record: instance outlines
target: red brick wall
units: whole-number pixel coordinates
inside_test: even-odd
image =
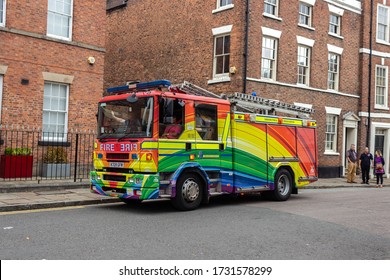
[[[378,52],[382,53],[388,56],[390,52],[390,45],[386,44],[377,43],[376,37],[377,29],[377,14],[378,4],[384,5],[390,7],[389,0],[385,5],[383,0],[373,0],[373,22],[372,43],[373,54],[372,58],[371,89],[371,113],[378,114],[386,114],[390,116],[390,110],[375,109],[375,87],[376,83],[375,78],[375,73],[376,65],[388,66],[388,75],[390,75],[390,59],[387,57],[382,57],[375,54]],[[362,78],[361,87],[362,85],[361,111],[367,113],[368,111],[368,99],[369,91],[368,82],[370,74],[369,73],[369,54],[361,54],[362,68],[361,66],[362,74]],[[362,1],[363,8],[365,11],[363,19],[364,22],[363,27],[364,28],[362,38],[363,42],[362,47],[369,51],[370,45],[370,21],[371,1]],[[366,139],[367,127],[365,124],[367,121],[367,117],[362,117],[362,129],[360,150],[364,148],[366,144]],[[379,118],[374,116],[370,118],[372,122],[385,123],[390,124],[390,118]],[[374,144],[372,133],[370,132],[371,136],[370,145],[372,148]],[[390,105],[390,96],[388,96],[388,102]],[[390,155],[386,154],[387,158],[390,159]],[[388,76],[388,81],[390,81],[390,76]]]
[[[245,0],[233,1],[235,8],[214,14],[211,11],[216,8],[216,1],[185,1],[179,5],[171,1],[143,1],[136,0],[128,2],[127,7],[109,12],[107,16],[108,28],[105,74],[105,87],[122,84],[131,79],[149,80],[166,78],[176,82],[187,80],[216,92],[229,92],[242,91],[245,25]],[[247,74],[249,78],[260,79],[262,36],[261,26],[283,31],[279,42],[277,68],[277,84],[251,81],[247,82],[247,92],[256,91],[259,95],[291,103],[296,102],[312,104],[316,112],[313,116],[318,122],[319,166],[341,166],[344,159],[343,150],[343,117],[349,110],[358,116],[361,100],[355,96],[361,96],[362,90],[362,57],[359,53],[363,38],[362,15],[345,9],[342,17],[341,30],[342,39],[329,35],[329,13],[328,3],[324,1],[316,1],[313,11],[313,31],[298,26],[298,1],[280,1],[279,14],[281,21],[263,16],[264,8],[264,1],[250,1],[250,24]],[[233,24],[231,48],[231,66],[237,66],[238,74],[230,75],[232,82],[209,85],[206,82],[212,78],[213,38],[211,28]],[[306,89],[297,88],[297,35],[315,40],[311,55],[310,87]],[[324,155],[326,114],[325,106],[342,108],[339,118],[337,149],[339,156]],[[328,53],[327,43],[344,49],[341,57],[339,91],[345,95],[327,92]]]
[[[105,34],[105,7],[106,1],[86,1],[74,0],[73,19],[73,35],[70,44],[60,41],[46,40],[47,0],[31,1],[7,1],[6,28],[0,28],[0,65],[7,65],[8,69],[4,77],[2,112],[2,126],[17,126],[42,127],[43,90],[44,86],[43,72],[49,72],[74,76],[73,82],[70,86],[68,117],[68,126],[69,130],[79,129],[83,130],[90,129],[95,129],[97,104],[103,92],[104,54]],[[86,59],[91,56],[95,57],[96,61],[93,66],[89,64]],[[19,32],[29,32],[30,36],[26,36],[13,33],[12,30]],[[21,79],[29,79],[29,85],[21,85]],[[82,45],[87,47],[78,47]]]
[[[216,8],[216,1],[201,1],[197,0],[177,2],[173,1],[145,1],[135,0],[128,2],[127,7],[109,12],[107,16],[107,51],[105,73],[105,87],[122,84],[130,80],[139,79],[143,81],[159,79],[168,79],[175,83],[187,80],[203,87],[207,87],[207,81],[212,79],[213,63],[213,41],[212,28],[233,24],[231,35],[231,50],[230,65],[238,68],[239,72],[231,77],[232,81],[228,83],[223,83],[208,87],[210,90],[231,92],[242,90],[242,77],[244,30],[243,20],[244,16],[244,0],[234,1],[234,8],[220,13],[212,14],[212,10]]]

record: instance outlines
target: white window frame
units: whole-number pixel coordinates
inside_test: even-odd
[[[310,71],[311,51],[311,47],[310,47],[306,45],[299,44],[298,46],[297,67],[297,84],[309,86],[310,82]],[[304,50],[308,52],[304,56],[300,55],[300,49],[306,49]],[[304,65],[299,63],[301,61],[300,58],[305,58],[306,61]],[[300,74],[300,68],[303,68],[305,73],[304,74]],[[305,80],[303,83],[302,80],[304,78]],[[302,79],[299,77],[303,77]]]
[[[377,8],[377,12],[376,33],[376,41],[379,43],[389,44],[389,38],[390,20],[390,7],[384,5],[378,4]],[[385,37],[384,39],[380,39],[378,35],[379,33],[379,9],[382,8],[387,10],[387,18],[385,34],[384,33]]]
[[[230,0],[228,0],[217,0],[217,9],[221,9],[221,8],[229,6],[234,5],[233,2],[233,0],[231,0],[229,1],[232,3],[227,3],[223,4],[220,2],[225,1],[226,1],[226,2]]]
[[[375,74],[375,107],[376,109],[380,109],[389,110],[388,103],[388,94],[389,96],[388,89],[388,66],[380,65],[376,65]],[[384,86],[380,85],[378,85],[378,69],[383,69],[385,73],[384,74]],[[384,102],[383,104],[379,104],[377,103],[378,93],[378,88],[381,87],[384,91],[384,97],[383,95]]]
[[[223,82],[227,82],[231,81],[229,73],[220,74],[216,75],[216,58],[215,54],[216,48],[216,37],[227,36],[227,35],[231,36],[233,25],[227,25],[225,26],[218,27],[212,29],[213,39],[213,58],[212,79],[208,80],[208,84],[211,84]],[[230,45],[230,49],[231,51],[231,47]],[[230,58],[229,56],[229,60],[230,62]],[[230,43],[231,45],[231,40]],[[230,55],[231,57],[231,52]]]
[[[234,7],[233,0],[231,4],[223,5],[221,7],[220,2],[220,0],[217,0],[216,7],[217,8],[212,11],[213,14],[224,11],[230,9],[234,8]]]
[[[277,68],[278,50],[278,38],[264,35],[262,39],[262,46],[261,63],[261,67],[260,71],[261,79],[274,80],[276,81]],[[274,52],[274,57],[270,58],[264,56],[265,42],[265,40],[272,40],[274,43],[273,54]],[[272,62],[273,66],[273,68],[265,68],[263,62],[264,60],[268,60]],[[265,77],[263,74],[263,69],[268,69],[272,70],[271,75],[270,77]]]
[[[3,76],[4,75],[0,74],[0,123],[1,125],[2,117],[2,107],[3,91]]]
[[[328,55],[328,69],[327,88],[330,90],[338,91],[339,89],[340,71],[340,67],[341,55],[333,52],[329,52]],[[331,56],[333,56],[337,57],[337,64],[336,71],[331,71],[330,66]],[[330,75],[334,75],[334,79],[332,80],[329,79]],[[330,87],[330,82],[332,82],[333,86],[334,87]]]
[[[43,109],[42,114],[42,137],[44,141],[53,141],[64,142],[67,140],[68,120],[68,114],[69,98],[70,84],[61,83],[57,82],[49,81],[45,81],[44,85],[48,84],[52,84],[57,85],[66,86],[66,100],[65,111],[59,110],[57,110]],[[44,113],[46,112],[58,112],[63,113],[65,114],[64,121],[64,131],[62,132],[48,132],[44,130]],[[62,137],[57,135],[55,133],[62,134]],[[45,97],[45,92],[44,90],[43,97]],[[57,126],[58,124],[58,119],[56,124]],[[44,105],[44,99],[43,101],[42,105],[43,103]]]
[[[268,15],[272,17],[278,18],[279,14],[279,0],[275,0],[275,4],[267,2],[270,0],[264,0],[264,14],[262,15]],[[266,11],[266,5],[274,6],[275,8],[275,14],[269,13]]]
[[[217,69],[217,58],[222,56],[224,57],[228,55],[229,57],[229,62],[230,64],[231,51],[230,53],[231,45],[231,34],[229,33],[224,33],[226,34],[222,34],[215,36],[214,37],[214,45],[213,64],[213,79],[220,79],[224,77],[229,77],[229,70],[225,73],[216,73]],[[225,53],[218,55],[216,53],[217,43],[217,39],[219,38],[224,38],[227,36],[229,36],[229,53]],[[224,44],[222,48],[224,52]],[[226,41],[223,39],[223,43]],[[224,64],[226,58],[224,58]],[[223,65],[223,68],[225,68],[225,65]]]
[[[327,113],[326,116],[325,136],[325,153],[329,153],[332,154],[337,153],[338,124],[338,120],[339,116],[337,114]],[[334,131],[328,131],[329,119],[331,118],[332,121],[330,125],[334,126]],[[328,143],[331,143],[332,148],[330,150],[328,147]],[[332,140],[328,140],[328,135],[330,135],[331,139]]]
[[[299,26],[312,28],[312,23],[313,9],[313,5],[304,1],[299,1],[299,6],[298,13],[299,15],[298,20],[298,24]],[[301,13],[300,8],[301,5],[303,5],[309,8],[309,14],[305,14]],[[308,24],[302,23],[301,22],[301,16],[308,17]]]
[[[7,1],[5,0],[0,0],[2,3],[3,1],[3,11],[1,15],[0,13],[0,26],[3,27],[5,26],[6,20],[6,11]]]
[[[339,15],[332,13],[330,13],[329,18],[329,34],[334,35],[342,36],[341,35],[341,21],[342,17]],[[337,19],[337,23],[333,23],[331,20],[333,16],[334,17]],[[336,30],[336,32],[333,32],[331,29],[332,26],[334,26]]]
[[[75,1],[71,0],[71,13],[69,16],[69,37],[65,37],[58,35],[49,33],[49,27],[48,29],[49,23],[49,15],[50,11],[48,6],[47,19],[47,36],[63,40],[70,41],[72,40],[73,19],[73,12],[74,2]],[[51,0],[47,0],[49,1]],[[66,16],[68,16],[67,14]]]

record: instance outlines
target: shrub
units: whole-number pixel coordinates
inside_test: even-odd
[[[8,147],[6,148],[5,149],[5,155],[25,155],[27,156],[32,154],[32,152],[30,148],[12,148]]]
[[[43,161],[45,163],[52,163],[56,164],[61,163],[66,163],[68,162],[67,157],[67,153],[65,148],[63,147],[48,147],[46,153],[44,154]]]

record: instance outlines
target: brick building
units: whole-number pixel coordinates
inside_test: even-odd
[[[2,128],[38,128],[51,133],[59,138],[69,131],[95,129],[96,117],[96,105],[103,92],[103,82],[105,46],[105,1],[77,0],[40,0],[36,1],[8,0],[0,0],[0,120]]]
[[[214,0],[204,1],[194,0],[181,2],[144,0],[120,1],[109,0],[107,7],[107,50],[105,72],[105,87],[121,84],[129,80],[168,79],[175,83],[187,80],[217,93],[255,92],[260,96],[314,108],[316,112],[313,116],[318,122],[319,177],[337,177],[344,174],[346,166],[345,154],[351,143],[357,144],[359,153],[367,143],[367,127],[370,126],[368,138],[370,150],[380,147],[388,161],[390,152],[390,118],[388,102],[388,61],[390,48],[389,37],[389,5],[385,0],[373,2],[373,43],[370,122],[368,122],[368,87],[370,3],[353,0],[298,0],[292,1],[270,0],[259,1],[239,0]]]

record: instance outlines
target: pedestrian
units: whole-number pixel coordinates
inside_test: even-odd
[[[385,163],[384,159],[380,150],[376,150],[375,154],[374,163],[374,170],[376,177],[376,187],[383,188],[383,181],[384,167]]]
[[[354,144],[352,144],[350,148],[351,149],[347,151],[347,155],[346,157],[348,161],[347,182],[350,183],[358,183],[355,181],[356,175],[357,159],[357,155]]]
[[[362,176],[362,184],[369,184],[369,173],[373,158],[373,156],[370,152],[369,154],[369,149],[367,146],[364,151],[361,155],[359,159],[359,165],[361,170]]]

